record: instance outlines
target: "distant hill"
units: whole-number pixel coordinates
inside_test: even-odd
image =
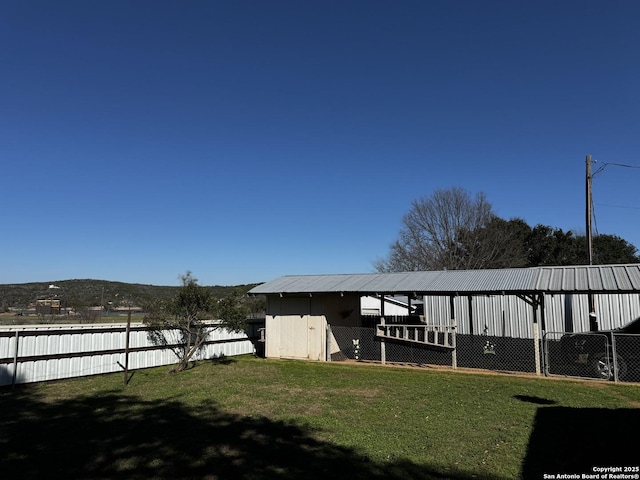
[[[158,286],[87,279],[83,280],[64,280],[52,282],[44,282],[17,284],[0,284],[0,312],[5,311],[10,308],[27,308],[35,304],[36,299],[53,298],[59,298],[65,307],[110,306],[114,307],[131,305],[142,307],[156,300],[173,298],[180,287],[176,286]],[[246,292],[258,284],[250,284],[234,286],[210,286],[212,293],[218,297],[226,296],[236,289]],[[58,288],[51,288],[52,285]]]

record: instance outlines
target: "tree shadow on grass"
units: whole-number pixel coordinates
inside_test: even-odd
[[[544,474],[594,474],[593,467],[620,467],[637,465],[638,454],[636,436],[640,429],[640,409],[571,408],[567,407],[544,407],[537,410],[533,430],[530,438],[526,457],[522,469],[522,479],[538,480],[544,478]]]
[[[0,390],[0,472],[11,472],[11,478],[84,479],[124,478],[129,479],[244,479],[250,480],[347,478],[351,479],[478,479],[489,478],[463,471],[449,471],[404,461],[383,464],[372,461],[361,451],[319,441],[303,426],[257,417],[240,416],[223,412],[212,402],[195,407],[188,406],[174,399],[149,401],[117,392],[79,397],[52,402],[39,398],[27,386],[11,392]]]
[[[541,405],[553,405],[557,403],[556,401],[540,397],[527,395],[514,395],[514,398],[521,401]]]
[[[206,361],[212,364],[217,365],[230,365],[238,362],[237,361],[237,360],[231,357],[225,356],[226,355],[221,355],[221,356],[208,359]]]
[[[20,376],[19,371],[14,377],[13,370],[13,366],[0,365],[0,392],[5,391],[11,388],[15,384],[25,383],[25,380],[21,374]]]
[[[3,365],[0,365],[0,386],[12,385],[13,381],[13,375],[9,368]]]

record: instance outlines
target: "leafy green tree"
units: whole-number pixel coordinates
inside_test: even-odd
[[[186,369],[191,359],[204,345],[212,331],[216,329],[224,328],[234,331],[243,331],[247,316],[247,311],[242,301],[242,294],[238,291],[232,293],[229,297],[218,300],[213,295],[210,289],[197,284],[197,280],[192,275],[190,271],[185,274],[181,276],[182,286],[174,298],[168,301],[160,302],[150,307],[149,314],[145,317],[144,323],[151,328],[148,334],[151,341],[157,345],[162,345],[172,350],[178,359],[178,364],[169,371],[173,373]]]
[[[250,310],[248,303],[247,296],[239,289],[234,289],[230,294],[217,300],[214,308],[214,312],[217,318],[224,322],[224,327],[235,332],[243,331],[246,327],[246,323]]]
[[[577,239],[570,230],[566,232],[559,228],[555,228],[539,224],[532,229],[530,234],[525,241],[525,245],[527,252],[529,266],[549,266],[553,265],[557,266],[582,264],[586,263],[581,255],[581,249],[584,250],[584,242],[581,246]]]
[[[607,234],[601,234],[593,237],[593,264],[617,264],[640,263],[640,257],[638,254],[638,249],[632,244],[618,236]],[[576,240],[581,250],[582,263],[587,264],[588,260],[586,252],[586,236],[577,236]]]

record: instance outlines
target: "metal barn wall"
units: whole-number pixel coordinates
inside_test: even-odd
[[[519,338],[533,338],[533,307],[520,298],[513,296],[492,295],[493,296],[461,296],[453,298],[458,333]],[[570,294],[545,295],[545,323],[547,332],[581,332],[589,330],[588,299],[586,295]],[[595,305],[600,330],[616,328],[640,316],[640,294],[612,294],[610,295],[594,295]],[[450,320],[450,297],[424,296],[425,320],[427,324],[448,324]],[[469,319],[470,301],[473,314],[473,324]],[[541,310],[538,309],[538,321],[541,322]]]
[[[517,297],[489,296],[460,296],[454,298],[455,317],[457,325],[457,333],[494,336],[501,336],[517,338],[533,338],[532,318],[531,307],[525,302]],[[442,325],[450,323],[450,297],[438,297],[424,296],[425,321],[427,324]],[[473,321],[471,324],[469,312],[470,307],[473,312]]]
[[[9,385],[14,383],[27,383],[122,371],[121,365],[125,365],[125,355],[126,333],[124,323],[110,325],[84,325],[9,327],[0,329],[0,385]],[[178,360],[172,350],[156,348],[148,339],[146,329],[132,326],[129,339],[129,370],[173,364]],[[212,331],[209,342],[220,342],[207,345],[200,351],[194,359],[204,359],[253,353],[253,344],[244,333],[236,333],[221,329]],[[168,339],[179,343],[178,332],[169,332]],[[17,369],[14,373],[14,358],[18,357]],[[29,357],[44,357],[50,357],[45,359],[29,360]]]
[[[640,317],[640,294],[610,294],[608,295],[594,295],[595,309],[600,330],[606,330],[620,327],[634,319]],[[553,323],[547,322],[547,331],[573,331],[578,332],[589,331],[588,306],[588,295],[557,295],[558,299],[556,308],[565,314],[564,321],[562,317]]]

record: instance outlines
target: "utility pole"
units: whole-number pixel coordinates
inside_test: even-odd
[[[593,239],[592,224],[593,212],[592,189],[592,159],[591,155],[587,155],[586,158],[586,242],[588,265],[593,265]],[[590,330],[594,331],[598,330],[597,316],[595,310],[595,304],[593,294],[589,293],[588,296],[588,306],[589,314]]]
[[[586,158],[586,242],[588,265],[593,265],[593,245],[592,222],[593,213],[592,208],[593,208],[592,195],[592,173],[591,164],[592,162],[591,155],[587,155]]]

